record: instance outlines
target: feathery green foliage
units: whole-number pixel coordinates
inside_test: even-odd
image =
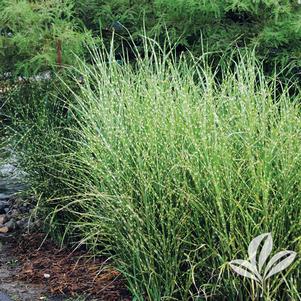
[[[188,49],[196,55],[201,55],[205,50],[211,52],[215,58],[231,50],[233,45],[237,45],[242,48],[256,48],[258,57],[265,59],[267,68],[271,72],[275,63],[284,67],[290,66],[294,74],[300,73],[301,49],[301,6],[297,0],[274,1],[268,0],[257,1],[251,0],[231,0],[227,1],[219,0],[141,0],[137,1],[125,0],[102,1],[96,0],[70,0],[66,1],[52,0],[35,1],[23,0],[0,0],[0,72],[10,71],[24,75],[51,68],[57,63],[57,41],[62,42],[63,58],[63,64],[69,65],[74,63],[74,53],[82,57],[85,55],[84,41],[92,39],[92,31],[94,40],[109,44],[114,30],[119,40],[119,53],[122,45],[128,47],[131,42],[131,37],[143,49],[141,35],[145,33],[149,36],[156,36],[163,43],[167,36],[167,31],[171,42],[179,45],[177,49],[179,53]]]
[[[74,1],[70,0],[66,1],[50,0],[38,1],[16,0],[0,0],[0,41],[1,48],[0,57],[0,73],[11,72],[15,74],[28,75],[53,68],[57,63],[58,50],[57,47],[58,40],[62,45],[62,64],[72,64],[74,61],[74,54],[81,56],[85,53],[84,41],[88,39],[89,33],[82,30],[73,15],[73,11]]]
[[[78,0],[76,7],[79,18],[83,20],[87,27],[98,32],[99,28],[103,30],[104,37],[108,36],[108,30],[114,21],[118,21],[136,38],[146,30],[148,36],[158,35],[163,41],[166,36],[166,28],[172,41],[180,44],[179,52],[186,48],[198,55],[202,54],[204,46],[209,51],[218,54],[230,49],[230,45],[237,45],[242,48],[246,46],[252,48],[256,46],[257,53],[261,58],[265,58],[271,68],[276,61],[284,67],[290,62],[295,66],[300,66],[301,56],[301,6],[297,0],[275,1],[265,0],[261,1],[247,0],[231,0],[227,1],[219,0],[142,0],[138,1],[122,0],[102,1]],[[120,29],[119,34],[124,37],[128,36],[125,30]]]

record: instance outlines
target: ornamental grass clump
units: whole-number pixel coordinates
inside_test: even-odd
[[[246,257],[249,242],[257,235],[272,231],[276,251],[287,249],[301,252],[301,235],[301,135],[300,92],[290,96],[290,87],[284,86],[279,90],[276,76],[267,79],[253,54],[247,54],[219,70],[212,70],[203,58],[174,58],[173,53],[160,50],[153,42],[145,41],[145,58],[138,56],[133,64],[117,64],[112,53],[93,51],[94,65],[81,62],[79,71],[82,77],[78,91],[66,103],[67,117],[73,121],[67,126],[62,125],[48,132],[39,130],[39,139],[28,139],[36,132],[30,128],[23,137],[21,148],[23,163],[40,196],[40,206],[52,233],[62,240],[76,241],[89,247],[96,255],[105,254],[111,257],[115,266],[121,271],[135,300],[247,300],[258,300],[255,284],[232,273],[227,262],[233,259]],[[299,258],[282,274],[269,280],[264,293],[265,300],[297,300],[301,297]],[[35,143],[35,153],[30,152],[30,160],[26,160],[27,142]],[[38,164],[38,174],[34,159],[42,158],[44,164]]]
[[[72,177],[68,180],[75,188],[76,195],[59,205],[58,213],[72,211],[77,218],[68,225],[96,252],[106,252],[112,256],[116,265],[122,272],[133,295],[138,300],[194,300],[205,297],[214,300],[225,296],[229,299],[250,297],[256,299],[255,285],[238,278],[230,272],[228,261],[239,256],[245,256],[248,243],[257,235],[271,231],[278,247],[300,251],[301,169],[301,123],[299,98],[289,97],[289,87],[283,87],[282,92],[276,92],[277,80],[265,78],[261,67],[252,54],[242,57],[232,68],[220,70],[217,75],[201,60],[181,58],[175,62],[172,54],[158,53],[147,42],[149,56],[143,59],[138,56],[135,65],[120,65],[102,53],[94,54],[95,66],[82,65],[83,84],[70,110],[77,121],[77,138],[75,150],[70,153],[69,161]],[[283,299],[300,297],[300,273],[296,262],[292,271],[270,282],[266,294],[267,300],[276,296]],[[283,276],[286,281],[278,285]]]

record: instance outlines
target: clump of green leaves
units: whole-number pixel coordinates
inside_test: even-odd
[[[0,72],[11,72],[15,74],[28,75],[41,71],[50,69],[58,63],[58,58],[61,46],[62,65],[74,63],[74,54],[81,56],[85,53],[83,44],[90,34],[84,31],[79,25],[73,17],[74,1],[70,0],[66,1],[52,0],[37,1],[17,0],[0,0],[0,43],[1,47],[0,60]]]

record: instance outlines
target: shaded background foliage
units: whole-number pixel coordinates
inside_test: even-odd
[[[167,32],[171,43],[177,43],[179,52],[188,49],[198,56],[205,50],[219,55],[234,46],[238,46],[242,49],[246,47],[256,47],[258,57],[265,60],[269,69],[273,68],[275,61],[283,67],[291,63],[294,73],[300,72],[301,50],[301,6],[297,0],[240,0],[209,0],[141,0],[137,1],[129,0],[114,0],[110,1],[92,0],[70,0],[66,1],[50,0],[39,1],[19,0],[0,0],[0,39],[1,51],[0,56],[1,72],[32,73],[46,69],[57,63],[57,51],[56,42],[62,40],[63,64],[73,64],[73,54],[84,57],[86,52],[83,44],[93,37],[95,41],[110,42],[112,35],[112,31],[116,31],[116,47],[130,37],[139,45],[139,36],[145,33],[149,36],[156,36],[162,41],[166,38]]]

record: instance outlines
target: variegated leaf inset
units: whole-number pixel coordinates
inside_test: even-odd
[[[268,263],[265,270],[264,277],[265,280],[272,276],[273,275],[280,272],[288,267],[294,260],[296,256],[296,252],[290,251],[281,251],[272,257],[270,261]],[[284,259],[279,262],[277,261],[284,257]],[[277,264],[275,263],[278,262]]]
[[[269,232],[265,240],[260,253],[259,255],[258,266],[258,270],[260,274],[262,268],[270,254],[271,254],[273,246],[273,242],[272,237],[270,233]]]
[[[250,261],[253,266],[257,266],[257,264],[256,257],[258,253],[258,249],[261,243],[265,238],[266,240],[264,244],[260,253],[259,260],[259,271],[261,270],[262,266],[271,252],[273,243],[271,233],[266,233],[258,236],[253,239],[249,245],[248,250]]]
[[[237,259],[238,260],[234,260],[229,263],[231,267],[234,271],[240,275],[254,280],[258,282],[262,282],[262,278],[259,274],[255,265],[254,267],[249,261],[245,260]]]
[[[277,273],[278,273],[287,268],[294,260],[296,256],[296,252],[290,251],[282,251],[273,256],[269,262],[266,265],[263,277],[260,274],[260,273],[272,251],[273,246],[273,242],[272,238],[271,233],[265,233],[254,238],[251,242],[248,248],[248,252],[250,261],[238,259],[239,260],[234,260],[229,263],[231,267],[234,271],[240,275],[254,280],[261,283],[265,280]],[[258,266],[257,263],[257,254],[259,254],[258,259]],[[262,246],[260,250],[261,244]]]

